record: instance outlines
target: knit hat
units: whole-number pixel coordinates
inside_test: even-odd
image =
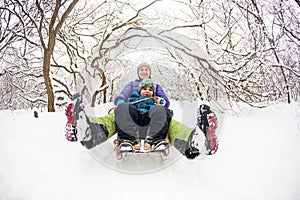
[[[140,92],[143,88],[150,87],[153,91],[153,95],[155,95],[156,87],[156,86],[151,79],[145,79],[141,81],[138,88],[138,92],[140,93]]]
[[[150,73],[149,78],[151,78],[151,68],[149,64],[147,63],[143,63],[139,64],[137,68],[137,73],[139,77],[139,72],[142,67],[147,67],[149,69]]]

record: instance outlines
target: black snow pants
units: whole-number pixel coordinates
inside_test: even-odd
[[[132,141],[138,139],[144,139],[149,140],[154,142],[166,138],[169,129],[169,125],[172,118],[170,112],[166,107],[157,105],[153,107],[146,113],[140,113],[137,108],[130,104],[125,103],[119,105],[114,112],[117,131],[118,133],[118,138],[122,140],[130,140]]]

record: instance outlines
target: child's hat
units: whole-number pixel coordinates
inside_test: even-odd
[[[147,87],[150,87],[154,92],[154,94],[156,90],[156,86],[151,79],[143,79],[140,83],[138,88],[138,92],[142,91],[140,90]]]

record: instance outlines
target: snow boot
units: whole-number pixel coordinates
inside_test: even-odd
[[[65,136],[68,141],[75,142],[78,140],[77,135],[76,121],[78,118],[78,116],[76,116],[76,113],[80,113],[77,111],[84,109],[79,106],[82,102],[82,99],[80,94],[78,92],[71,97],[71,100],[66,109],[65,114],[67,118],[67,122],[65,128]]]
[[[215,154],[218,148],[218,140],[216,135],[217,123],[217,119],[215,114],[211,111],[209,106],[202,104],[204,105],[200,105],[198,112],[197,123],[198,127],[201,129],[204,134],[206,139],[205,142],[207,153],[209,155]]]
[[[143,147],[147,150],[154,150],[167,149],[165,148],[169,147],[169,143],[167,139],[159,139],[153,140],[153,138],[148,136],[149,137],[146,137],[144,146],[146,147]]]
[[[121,151],[127,151],[140,150],[140,141],[138,140],[129,140],[119,139],[118,142],[118,147],[120,150]]]
[[[188,147],[185,151],[185,156],[189,159],[193,159],[199,156],[202,149],[201,144],[204,144],[201,142],[205,140],[206,155],[210,155],[215,154],[218,148],[218,142],[216,134],[215,134],[217,126],[217,119],[214,113],[211,111],[209,106],[202,104],[204,105],[200,105],[198,112],[197,123],[198,128],[195,128],[192,132],[189,138],[188,143]],[[204,133],[204,138],[203,136]]]
[[[84,104],[82,102],[82,97],[78,92],[71,97],[71,101],[67,107],[66,111],[66,115],[68,120],[65,129],[66,133],[65,135],[67,140],[74,142],[79,140],[83,146],[85,146],[88,150],[103,142],[107,140],[108,136],[108,131],[105,125],[101,124],[91,123],[85,112],[84,108]]]

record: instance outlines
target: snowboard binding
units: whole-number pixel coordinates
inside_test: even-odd
[[[168,139],[163,139],[152,145],[148,144],[144,139],[139,140],[135,142],[124,140],[115,139],[114,141],[115,147],[116,156],[118,160],[122,160],[128,153],[137,154],[154,153],[159,154],[162,160],[166,160],[170,152],[170,143]]]

